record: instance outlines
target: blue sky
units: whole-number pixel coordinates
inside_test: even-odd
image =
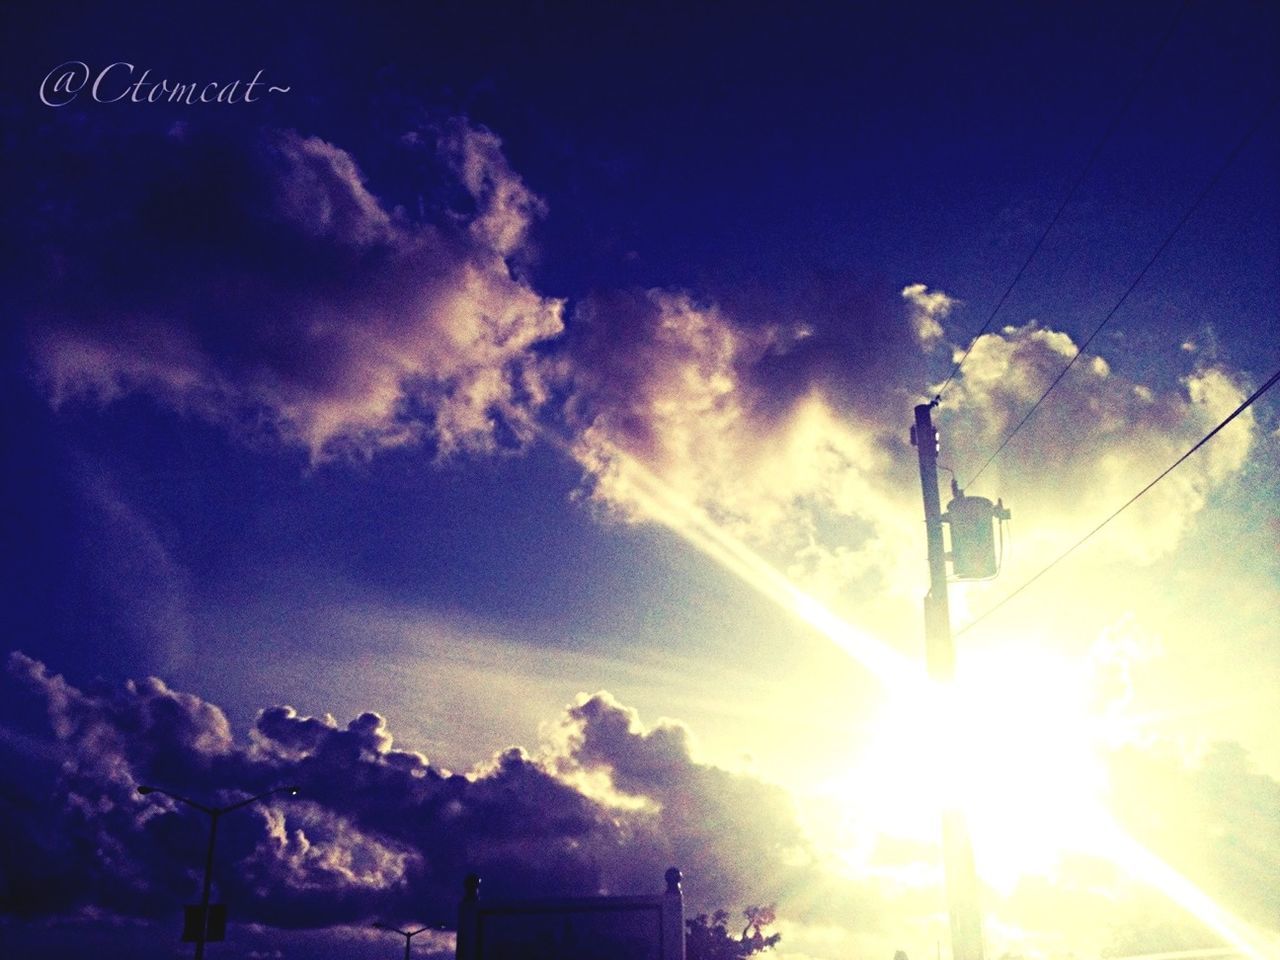
[[[917,682],[926,571],[910,416],[973,347],[937,410],[945,464],[967,484],[1196,203],[1194,211],[1037,414],[969,489],[1012,506],[1011,540],[999,579],[952,589],[957,627],[990,609],[1176,459],[1280,367],[1275,9],[1239,4],[801,6],[785,14],[670,5],[442,5],[362,11],[330,5],[46,10],[24,3],[5,10],[4,145],[11,187],[5,216],[6,604],[10,657],[1,717],[11,854],[2,861],[3,934],[24,951],[130,956],[140,939],[167,938],[198,877],[181,837],[201,825],[135,794],[140,782],[214,798],[299,778],[304,796],[247,813],[224,853],[241,955],[374,956],[385,946],[369,922],[446,918],[468,868],[512,892],[630,890],[678,861],[693,910],[777,901],[782,955],[795,959],[932,950],[947,930],[933,828],[941,770]],[[1280,697],[1276,399],[1270,394],[1069,560],[959,640],[976,848],[992,955],[1113,957],[1228,944],[1250,956],[1274,949],[1280,750],[1270,729]],[[85,88],[61,107],[41,102],[41,80],[77,66],[116,81],[263,82],[289,88],[248,103],[100,102]],[[991,313],[1086,165],[1087,172],[998,315]]]

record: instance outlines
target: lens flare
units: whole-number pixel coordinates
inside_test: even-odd
[[[1246,924],[1129,834],[1111,816],[1102,800],[1103,772],[1090,744],[1094,719],[1084,712],[1085,699],[1060,696],[1067,673],[1055,669],[1049,683],[1038,683],[1015,664],[992,674],[996,687],[940,685],[927,678],[921,665],[837,616],[632,457],[615,448],[612,455],[627,477],[628,493],[649,519],[661,524],[845,651],[880,681],[907,718],[885,740],[887,753],[909,758],[914,769],[925,771],[933,788],[945,780],[960,787],[935,796],[937,810],[955,800],[975,818],[975,845],[980,871],[1008,879],[1008,871],[1026,869],[1028,857],[1047,855],[1046,836],[1055,849],[1068,848],[1105,856],[1130,875],[1152,886],[1214,931],[1250,960],[1280,957],[1280,940]],[[572,445],[539,431],[572,457]],[[984,856],[996,864],[994,871],[983,870]]]
[[[1116,822],[1108,817],[1107,826],[1109,833],[1106,844],[1116,865],[1158,890],[1214,931],[1249,960],[1274,960],[1280,956],[1280,937],[1261,931],[1230,913],[1189,879],[1135,839]]]

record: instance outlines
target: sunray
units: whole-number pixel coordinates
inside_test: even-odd
[[[1109,836],[1106,843],[1109,857],[1133,876],[1153,886],[1219,935],[1239,953],[1253,960],[1271,960],[1280,955],[1280,938],[1263,933],[1232,914],[1190,880],[1134,838],[1117,823],[1108,818]]]
[[[650,519],[667,527],[760,593],[794,615],[842,649],[870,671],[893,696],[927,699],[931,684],[922,667],[871,635],[849,624],[789,581],[787,577],[635,459],[616,449],[610,452],[616,464],[626,472],[629,493]],[[1280,941],[1253,929],[1124,830],[1104,809],[1081,811],[1080,816],[1098,825],[1107,836],[1099,838],[1108,857],[1133,877],[1147,883],[1216,932],[1240,954],[1252,960],[1265,960],[1280,955]],[[540,433],[572,456],[572,446],[540,429]]]

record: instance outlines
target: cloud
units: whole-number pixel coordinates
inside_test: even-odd
[[[210,803],[223,803],[286,784],[302,788],[297,799],[275,797],[225,818],[219,833],[219,886],[244,921],[286,928],[320,927],[390,917],[451,921],[466,872],[480,872],[490,896],[641,891],[660,887],[664,869],[676,861],[687,870],[693,900],[709,905],[775,892],[792,847],[799,849],[799,828],[780,788],[701,763],[690,754],[685,728],[665,722],[647,731],[633,712],[602,692],[566,710],[555,737],[536,756],[513,746],[464,776],[440,771],[419,753],[398,749],[382,717],[368,711],[342,726],[329,717],[306,717],[283,705],[261,711],[245,739],[237,738],[220,708],[152,679],[81,691],[24,654],[11,655],[5,692],[29,714],[43,714],[45,748],[42,760],[18,737],[0,741],[5,752],[26,751],[21,763],[7,763],[3,909],[33,918],[94,907],[132,918],[162,916],[197,894],[204,833],[202,818],[160,795],[138,796],[137,785],[150,784]],[[581,787],[583,773],[603,773],[616,789],[644,799],[642,805],[620,806]]]
[[[900,295],[911,306],[909,317],[913,333],[920,344],[925,347],[929,347],[939,342],[945,333],[942,323],[959,301],[941,291],[930,292],[924,283],[913,283],[903,288]]]
[[[667,719],[647,728],[637,714],[604,691],[582,699],[566,712],[560,730],[561,751],[554,760],[560,774],[601,774],[609,791],[644,801],[632,816],[635,829],[653,853],[682,867],[702,904],[736,904],[751,901],[777,901],[816,872],[815,855],[801,832],[789,795],[780,787],[693,760],[691,734],[684,725]],[[619,862],[617,869],[630,873],[635,868]]]
[[[728,461],[739,461],[746,453],[736,441],[745,427],[751,401],[742,372],[769,347],[775,331],[743,332],[713,306],[701,306],[682,293],[652,290],[648,292],[599,296],[580,306],[575,315],[576,337],[572,345],[570,412],[579,431],[575,453],[592,475],[591,497],[622,515],[638,520],[642,515],[629,494],[630,480],[620,454],[640,464],[693,499],[729,505],[722,472]]]
[[[675,291],[651,290],[641,293],[597,295],[578,305],[567,333],[568,407],[576,457],[586,470],[583,494],[609,516],[682,528],[692,508],[744,541],[811,593],[890,636],[904,628],[902,600],[919,589],[919,508],[914,450],[902,440],[912,397],[906,384],[886,384],[875,398],[849,386],[857,370],[837,374],[801,358],[815,339],[779,325],[740,323],[723,308]],[[1171,389],[1130,380],[1099,355],[1083,357],[974,492],[994,491],[1013,507],[1019,536],[1014,573],[1048,561],[1152,479],[1244,398],[1244,383],[1233,370],[1191,359],[1178,387]],[[936,417],[944,438],[943,464],[967,478],[1031,407],[1074,354],[1077,346],[1068,334],[1030,322],[979,337]],[[1148,563],[1174,550],[1216,489],[1240,474],[1253,446],[1257,427],[1248,412],[1200,454],[1167,478],[1097,539],[1113,558]],[[921,350],[942,335],[941,322],[958,300],[913,283],[902,290]]]
[[[1180,379],[1180,389],[1160,390],[1115,372],[1101,355],[1085,355],[1079,360],[996,462],[982,488],[998,489],[1007,502],[1023,505],[1024,529],[1034,531],[1021,543],[1040,559],[1055,554],[1088,529],[1087,519],[1100,520],[1144,487],[1236,407],[1247,395],[1241,376],[1221,366],[1194,366]],[[940,415],[957,448],[944,450],[944,459],[971,476],[982,462],[971,451],[994,451],[1037,401],[1077,350],[1068,334],[1030,322],[979,337],[944,399]],[[1098,537],[1111,556],[1146,564],[1168,553],[1181,541],[1212,492],[1241,471],[1255,442],[1257,427],[1249,410],[1206,447],[1156,486]]]
[[[1280,809],[1280,781],[1256,769],[1243,746],[1231,740],[1211,743],[1200,757],[1188,758],[1174,753],[1166,743],[1146,752],[1131,748],[1114,755],[1112,769],[1113,806],[1129,830],[1183,873],[1196,879],[1210,895],[1230,905],[1242,919],[1272,929],[1280,915],[1280,892],[1273,880],[1280,868],[1280,823],[1274,812]]]
[[[106,150],[104,168],[43,216],[36,230],[39,270],[29,283],[26,314],[36,366],[56,406],[87,396],[106,403],[134,390],[253,438],[269,438],[306,450],[313,461],[427,441],[443,456],[459,451],[489,451],[528,440],[525,414],[545,400],[545,386],[532,348],[562,331],[560,302],[541,296],[515,274],[509,260],[523,251],[528,229],[544,208],[506,164],[494,135],[455,121],[440,134],[438,146],[473,207],[435,224],[415,222],[375,197],[352,156],[331,142],[290,131],[263,132],[255,141],[230,141],[210,133],[151,141],[149,178],[119,177],[120,156]],[[95,207],[93,190],[114,196],[111,208]]]
[[[568,425],[568,446],[585,471],[582,496],[611,516],[681,527],[680,509],[660,508],[653,484],[671,501],[704,513],[825,601],[867,601],[863,624],[896,630],[902,601],[919,581],[914,456],[902,428],[915,398],[904,348],[920,360],[940,338],[956,297],[916,282],[901,289],[908,309],[895,325],[840,315],[843,325],[875,330],[844,348],[827,320],[745,320],[727,308],[672,289],[596,293],[579,302],[566,329],[560,302],[536,291],[518,266],[530,253],[528,234],[546,207],[509,166],[493,133],[453,120],[435,130],[435,152],[448,172],[444,186],[465,196],[427,224],[378,198],[353,157],[333,143],[284,130],[232,144],[198,131],[152,144],[159,157],[148,177],[125,179],[122,201],[102,207],[94,183],[43,218],[35,244],[39,265],[24,301],[35,362],[55,404],[142,391],[249,438],[274,440],[305,450],[313,461],[426,442],[440,457],[521,447],[552,422]],[[1098,504],[1122,503],[1243,395],[1238,375],[1190,355],[1180,393],[1125,378],[1098,355],[1079,362],[1016,444],[1035,444],[1034,458],[1004,455],[989,478],[1035,532],[1021,540],[1023,557],[1045,559],[1081,529],[1079,491]],[[1075,350],[1068,334],[1032,322],[979,337],[938,416],[951,443],[943,462],[957,470],[1000,442]],[[1248,413],[1203,454],[1160,485],[1106,535],[1123,557],[1148,562],[1176,546],[1213,490],[1237,474],[1252,448],[1254,427]],[[854,362],[832,363],[843,349]]]
[[[656,289],[642,293],[598,295],[577,305],[566,337],[575,456],[585,469],[584,495],[610,515],[632,522],[657,521],[680,530],[692,508],[753,547],[807,590],[889,636],[902,630],[902,600],[916,591],[920,579],[918,483],[914,450],[903,441],[913,394],[903,367],[870,396],[855,384],[865,362],[837,372],[807,359],[809,350],[832,351],[807,325],[744,324],[725,309],[683,293]],[[1048,561],[1151,480],[1233,409],[1247,394],[1242,376],[1224,366],[1191,356],[1175,387],[1133,381],[1097,354],[1082,357],[973,492],[1000,496],[1013,507],[1019,540],[1014,572]],[[1069,334],[1032,322],[979,337],[936,416],[944,439],[942,462],[967,482],[1077,352]],[[1240,474],[1254,446],[1258,427],[1248,411],[1207,448],[1156,487],[1097,539],[1113,559],[1150,563],[1179,545],[1214,492]],[[920,354],[943,336],[941,323],[958,300],[916,282],[901,291]]]
[[[883,840],[878,857],[903,869],[859,875],[816,847],[799,825],[786,788],[700,761],[692,731],[674,719],[649,723],[605,691],[581,696],[552,724],[537,751],[509,747],[463,775],[442,772],[420,754],[399,748],[382,716],[366,711],[345,724],[280,706],[262,710],[245,736],[237,736],[219,707],[153,679],[81,690],[20,653],[11,655],[4,694],[44,721],[38,737],[0,736],[3,777],[0,909],[32,921],[94,915],[124,921],[172,918],[197,895],[206,827],[202,817],[160,796],[140,797],[136,785],[148,782],[214,804],[289,783],[302,787],[299,797],[270,799],[223,818],[219,832],[217,883],[237,922],[280,930],[322,930],[386,919],[450,923],[466,872],[480,872],[488,897],[658,889],[666,865],[684,869],[690,912],[776,901],[790,949],[828,956],[855,942],[877,949],[944,936],[935,849]],[[1113,801],[1136,835],[1240,915],[1263,926],[1273,923],[1277,906],[1272,883],[1280,842],[1268,813],[1280,799],[1280,782],[1255,771],[1238,745],[1224,743],[1192,765],[1136,746],[1114,753]],[[1025,877],[1008,897],[988,889],[994,941],[1018,948],[1102,949],[1149,935],[1179,948],[1205,934],[1177,910],[1103,860],[1067,857],[1044,877]]]
[[[479,208],[468,229],[478,242],[508,258],[522,251],[531,224],[546,213],[546,204],[528,189],[510,167],[503,154],[499,138],[489,131],[472,127],[456,119],[449,124],[444,148],[466,188]]]
[[[594,297],[576,309],[568,337],[572,387],[568,410],[575,433],[574,453],[586,472],[584,494],[608,514],[631,522],[658,521],[679,529],[687,521],[676,503],[701,512],[817,592],[838,593],[857,583],[860,596],[871,597],[892,573],[893,563],[885,564],[884,537],[896,537],[903,512],[891,504],[914,502],[901,483],[892,437],[901,430],[884,422],[886,408],[856,404],[838,382],[818,367],[797,375],[795,354],[811,348],[809,327],[745,327],[716,306],[670,290]],[[787,375],[777,377],[774,364],[786,360]]]

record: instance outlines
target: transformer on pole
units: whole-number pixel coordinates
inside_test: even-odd
[[[999,500],[994,504],[987,498],[966,496],[953,479],[952,484],[953,497],[941,519],[950,526],[952,572],[955,579],[970,580],[990,579],[998,573],[1000,560],[995,551],[994,523],[1010,519],[1010,513]]]

